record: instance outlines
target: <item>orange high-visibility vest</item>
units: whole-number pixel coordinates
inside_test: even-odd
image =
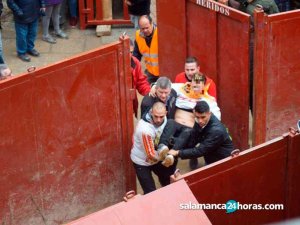
[[[146,68],[151,74],[155,76],[159,76],[158,54],[158,43],[157,28],[155,28],[152,39],[150,47],[150,49],[147,45],[144,37],[140,35],[140,30],[137,30],[136,33],[136,40],[140,53],[143,55],[146,67]]]

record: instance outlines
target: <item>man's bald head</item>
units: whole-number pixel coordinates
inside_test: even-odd
[[[155,126],[160,126],[164,121],[165,117],[167,113],[166,107],[164,103],[161,102],[157,102],[153,104],[151,111],[152,121]]]
[[[139,22],[140,32],[141,32],[146,36],[150,36],[152,34],[153,30],[153,24],[152,19],[151,17],[147,15],[144,15],[139,18]]]

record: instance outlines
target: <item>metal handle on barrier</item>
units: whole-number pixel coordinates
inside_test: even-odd
[[[132,191],[127,192],[123,198],[124,201],[126,202],[131,199],[136,195],[134,190],[130,190]]]
[[[300,131],[292,127],[290,127],[289,130],[289,134],[292,138],[293,137],[298,134],[300,133]]]
[[[170,176],[170,182],[173,183],[180,179],[181,179],[182,176],[179,169],[176,169],[174,173],[172,173],[174,174]]]
[[[175,178],[177,178],[181,176],[180,169],[177,168],[174,173],[175,174],[173,174]]]
[[[300,120],[298,120],[297,123],[297,129],[296,129],[292,127],[289,128],[289,135],[293,137],[298,134],[300,133]]]
[[[240,150],[238,149],[236,149],[232,151],[231,154],[232,158],[239,156]]]
[[[34,72],[36,69],[36,67],[34,66],[30,66],[27,70],[28,73]]]

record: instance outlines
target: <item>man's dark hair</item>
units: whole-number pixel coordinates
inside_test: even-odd
[[[197,113],[203,113],[210,112],[210,108],[207,102],[202,100],[202,101],[197,102],[197,103],[194,109]]]
[[[187,56],[185,63],[196,63],[197,66],[199,66],[199,63],[197,58],[193,56],[189,56],[188,58]]]

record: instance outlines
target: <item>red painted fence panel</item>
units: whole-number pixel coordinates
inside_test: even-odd
[[[184,180],[180,181],[143,196],[136,196],[131,198],[126,202],[122,202],[105,209],[92,214],[69,223],[69,225],[81,225],[102,224],[104,220],[106,225],[132,225],[136,224],[151,225],[155,224],[174,225],[180,225],[184,224],[195,225],[210,225],[211,223],[208,219],[203,210],[179,210],[181,204],[187,204],[190,202],[197,203],[197,201],[186,183]]]
[[[230,200],[234,200],[240,204],[272,204],[279,204],[284,207],[280,210],[269,210],[239,209],[232,213],[226,213],[226,209],[220,210],[204,210],[212,224],[264,224],[281,221],[300,216],[299,201],[299,188],[300,182],[297,176],[300,166],[300,158],[297,151],[300,147],[300,134],[294,137],[285,135],[240,153],[238,157],[228,158],[192,172],[185,174],[181,178],[185,179],[199,203],[206,204],[224,204]]]
[[[254,76],[255,100],[256,107],[254,113],[254,143],[257,144],[264,142],[278,136],[296,123],[300,118],[300,100],[299,96],[300,78],[300,68],[299,64],[300,52],[300,41],[299,43],[300,31],[299,27],[300,19],[300,10],[296,10],[288,12],[266,16],[262,12],[255,14],[256,18],[255,27],[256,33],[254,57],[255,72]]]
[[[0,82],[0,95],[1,115],[3,119],[0,131],[1,136],[0,149],[0,224],[59,224],[112,204],[118,202],[127,190],[135,188],[135,178],[129,155],[131,144],[133,118],[130,94],[131,83],[129,48],[128,40],[124,42],[117,42],[27,74]]]
[[[249,77],[249,50],[250,28],[250,17],[246,14],[223,5],[214,1],[199,1],[191,0],[181,1],[177,0],[173,2],[171,8],[168,1],[157,1],[159,38],[159,59],[161,74],[169,76],[173,81],[177,73],[184,71],[184,64],[186,56],[191,55],[196,56],[200,62],[200,70],[210,77],[216,82],[218,95],[218,103],[221,109],[222,115],[222,120],[229,129],[236,147],[242,149],[248,149],[249,108],[248,98],[249,87],[248,83]]]
[[[110,207],[79,219],[70,223],[75,225],[98,224],[104,221],[108,224],[151,224],[155,223],[166,224],[210,224],[267,224],[282,221],[300,216],[299,199],[299,188],[300,182],[297,176],[300,169],[300,157],[297,151],[300,147],[300,134],[293,136],[285,134],[281,137],[277,138],[228,158],[183,175],[177,175],[173,180],[178,181],[144,196],[128,195],[127,202],[122,202]],[[225,204],[230,200],[234,200],[239,203],[238,209],[234,212],[234,205]],[[270,211],[266,207],[273,207]]]

